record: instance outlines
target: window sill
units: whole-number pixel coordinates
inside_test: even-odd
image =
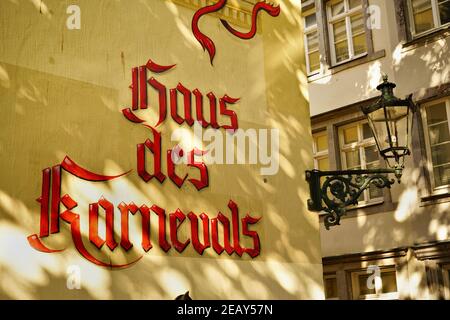
[[[427,196],[422,197],[420,206],[423,207],[431,205],[435,205],[437,204],[450,202],[450,186],[449,188],[445,188],[435,192]]]
[[[328,71],[324,73],[320,73],[308,76],[308,82],[313,82],[321,78],[329,76],[363,64],[369,63],[369,62],[383,58],[387,55],[384,49],[376,52],[371,53],[337,65],[328,67]]]
[[[370,53],[355,59],[334,66],[330,66],[329,68],[331,72],[331,74],[334,74],[350,68],[376,60],[382,58],[386,56],[386,53],[384,49],[376,52]]]
[[[445,27],[438,29],[437,29],[430,33],[420,36],[417,37],[403,44],[402,48],[406,50],[403,51],[407,51],[415,49],[421,46],[423,46],[434,42],[439,40],[444,39],[450,36],[450,26],[445,26]]]
[[[389,211],[385,206],[385,199],[382,199],[371,202],[365,203],[360,204],[356,206],[348,207],[346,209],[346,213],[342,218],[350,217],[354,217],[358,216],[362,214],[364,215],[381,212],[388,211]],[[327,213],[323,211],[319,213],[319,217],[323,217],[327,215]],[[378,210],[381,206],[382,210]],[[363,212],[358,212],[360,210]]]

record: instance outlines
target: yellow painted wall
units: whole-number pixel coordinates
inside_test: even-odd
[[[260,14],[262,31],[249,41],[240,40],[227,32],[216,17],[203,17],[200,24],[202,31],[215,41],[217,52],[213,68],[209,62],[209,57],[192,35],[190,27],[193,9],[160,0],[130,1],[31,1],[0,1],[0,4],[0,161],[0,297],[28,299],[52,298],[63,299],[79,298],[122,299],[133,298],[172,299],[188,290],[194,299],[274,299],[323,298],[321,258],[318,217],[305,209],[308,192],[303,171],[312,167],[310,125],[299,9],[287,1],[281,1],[281,16],[273,18],[264,13]],[[136,144],[144,142],[150,132],[144,127],[127,121],[119,111],[130,104],[131,68],[145,64],[149,58],[161,64],[178,64],[173,70],[155,77],[172,89],[179,82],[191,89],[198,88],[204,93],[212,91],[219,97],[225,94],[242,99],[230,109],[237,111],[240,128],[276,128],[280,130],[280,171],[274,176],[260,176],[260,165],[208,165],[210,186],[198,192],[187,182],[180,190],[168,179],[161,185],[155,181],[145,183],[136,173]],[[61,221],[61,232],[44,240],[51,247],[67,247],[62,253],[46,254],[32,250],[25,237],[39,231],[39,205],[35,200],[41,193],[41,170],[60,163],[66,154],[83,167],[98,173],[113,174],[134,170],[127,176],[108,183],[89,182],[63,175],[62,194],[69,193],[79,204],[75,211],[81,215],[82,232],[88,232],[87,205],[104,196],[116,205],[121,201],[160,206],[170,213],[179,208],[184,212],[207,213],[212,219],[220,211],[230,217],[227,201],[232,199],[238,204],[241,218],[248,213],[263,219],[251,228],[259,233],[261,241],[261,255],[256,258],[218,255],[210,247],[201,257],[190,246],[181,254],[172,249],[166,254],[157,246],[155,218],[152,227],[153,249],[146,253],[140,247],[140,222],[130,217],[133,249],[126,254],[118,247],[113,254],[105,247],[96,256],[122,263],[143,255],[142,260],[129,268],[112,271],[87,262],[76,250],[71,239],[69,225]],[[66,29],[67,8],[72,3],[81,8],[81,30]],[[173,146],[169,136],[178,126],[169,116],[158,129],[163,135],[162,152]],[[67,290],[67,267],[77,265],[81,271],[81,290]],[[155,120],[155,109],[147,109],[145,117]],[[116,232],[120,232],[119,214],[116,208]],[[188,235],[185,222],[180,238]],[[85,245],[94,253],[93,247],[86,238]],[[156,105],[156,96],[152,95],[149,103]]]

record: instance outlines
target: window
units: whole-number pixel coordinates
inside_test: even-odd
[[[306,58],[307,72],[308,75],[317,74],[320,70],[320,61],[319,42],[319,38],[316,14],[314,10],[310,10],[303,15],[305,30],[305,34],[304,38]]]
[[[450,25],[450,0],[408,0],[411,25],[411,31],[413,36],[420,36],[442,26]]]
[[[428,168],[430,173],[433,189],[441,189],[450,186],[450,125],[449,121],[450,109],[450,98],[439,100],[424,106],[424,124],[428,157]]]
[[[339,128],[339,140],[342,165],[343,169],[371,169],[380,168],[380,161],[377,147],[370,128],[367,122],[357,122]],[[383,190],[372,185],[362,193],[358,201],[364,204],[372,202],[378,202],[383,200]]]
[[[352,280],[352,285],[353,299],[367,300],[370,299],[398,299],[398,293],[396,275],[396,271],[394,267],[381,269],[369,271],[365,270],[353,272],[351,276]]]
[[[328,138],[327,131],[322,131],[313,135],[313,148],[314,164],[314,168],[320,170],[324,171],[329,170],[328,146]]]
[[[362,3],[362,0],[332,0],[327,3],[327,12],[331,57],[333,65],[342,63],[362,56],[367,53],[366,26]]]
[[[444,265],[441,267],[443,278],[443,291],[445,299],[449,300],[450,298],[450,264],[446,264],[448,265]]]
[[[335,274],[333,275],[324,275],[324,283],[325,295],[325,299],[330,300],[337,300],[338,298],[338,292],[337,279]]]

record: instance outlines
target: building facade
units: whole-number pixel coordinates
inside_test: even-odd
[[[308,186],[302,173],[312,166],[309,108],[307,103],[301,8],[287,1],[280,5],[260,4],[265,8],[252,20],[252,11],[258,1],[151,0],[99,1],[34,0],[30,1],[0,1],[0,187],[0,299],[172,299],[188,291],[193,299],[320,299],[324,298],[318,217],[306,209]],[[237,128],[263,137],[274,131],[273,140],[266,140],[264,162],[259,142],[258,162],[222,161],[207,163],[200,150],[214,141],[238,136]],[[194,119],[211,139],[174,153],[180,137],[190,138],[196,129]],[[225,144],[215,149],[215,156],[224,151]],[[195,160],[177,162],[185,154]],[[277,149],[272,160],[270,146]]]
[[[379,93],[376,88],[385,73],[397,86],[395,93],[400,99],[411,93],[418,107],[413,123],[411,153],[407,159],[401,183],[386,189],[368,188],[359,199],[358,205],[349,209],[339,225],[327,230],[321,225],[321,236],[326,299],[450,299],[449,283],[450,253],[450,0],[310,0],[301,2],[305,28],[305,50],[307,65],[309,99],[310,103],[315,168],[322,170],[365,169],[378,168],[386,165],[377,151],[373,137],[360,107],[374,102]]]

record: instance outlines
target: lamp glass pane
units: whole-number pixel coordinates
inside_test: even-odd
[[[390,147],[388,133],[386,124],[386,120],[383,107],[372,112],[368,116],[369,124],[372,130],[375,139],[380,150],[381,151],[386,149]]]
[[[394,107],[389,107],[385,109],[387,109],[388,123],[390,131],[392,146],[395,147],[408,147],[408,129],[407,131],[408,123],[408,106],[396,106]]]

